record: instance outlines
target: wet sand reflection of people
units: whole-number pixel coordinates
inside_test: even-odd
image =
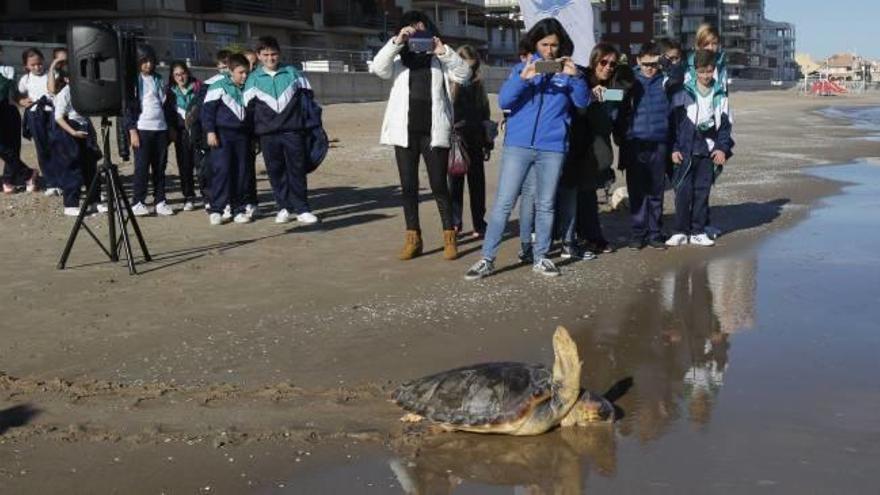
[[[459,486],[468,487],[472,491],[480,486],[514,486],[513,493],[527,495],[576,495],[584,492],[586,479],[590,470],[607,477],[616,472],[616,448],[614,431],[612,425],[598,425],[589,428],[561,428],[544,435],[518,438],[469,434],[444,434],[429,436],[400,450],[404,451],[400,457],[389,462],[390,467],[404,491],[409,495],[452,494]]]
[[[592,387],[600,388],[615,376],[632,375],[635,383],[631,394],[620,401],[628,416],[616,426],[623,436],[635,435],[642,443],[658,439],[679,419],[685,417],[695,426],[704,427],[710,420],[729,360],[730,334],[754,326],[754,313],[756,260],[752,257],[686,263],[655,280],[648,280],[633,289],[632,298],[616,311],[607,311],[618,319],[591,321],[591,327],[575,332],[584,360],[584,375]]]

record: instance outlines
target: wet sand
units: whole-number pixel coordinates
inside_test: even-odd
[[[139,493],[186,492],[400,493],[408,480],[432,494],[447,482],[461,482],[457,493],[490,493],[488,485],[580,487],[609,491],[742,492],[761,488],[782,493],[805,487],[851,486],[854,493],[869,487],[866,465],[877,464],[878,424],[866,411],[876,410],[878,392],[852,351],[877,353],[877,343],[864,328],[871,305],[860,299],[845,299],[849,324],[839,326],[847,347],[834,347],[822,309],[831,301],[806,294],[804,287],[844,295],[821,284],[845,272],[861,280],[877,270],[876,258],[864,255],[854,272],[841,271],[829,253],[839,245],[810,225],[825,209],[810,213],[818,198],[838,192],[845,177],[821,178],[802,175],[803,166],[876,155],[876,143],[858,139],[864,132],[814,113],[821,105],[880,105],[880,99],[810,99],[787,93],[735,94],[737,154],[713,194],[713,220],[727,232],[716,249],[609,254],[593,262],[567,264],[560,280],[540,280],[514,263],[517,241],[507,240],[499,257],[501,274],[472,285],[460,278],[478,255],[479,243],[464,244],[465,257],[455,262],[442,261],[436,210],[426,190],[421,217],[430,254],[407,264],[395,260],[403,230],[391,152],[376,144],[382,104],[332,105],[326,109],[328,131],[340,141],[323,168],[310,178],[316,212],[325,220],[321,229],[274,225],[270,216],[248,226],[209,227],[202,212],[142,221],[155,263],[142,265],[143,275],[129,278],[122,267],[104,263],[86,237],[78,242],[68,271],[53,269],[71,222],[59,216],[57,200],[25,195],[0,198],[3,286],[0,375],[0,488],[5,492]],[[386,395],[397,382],[438,370],[485,360],[551,361],[549,334],[558,323],[571,328],[585,358],[585,384],[598,392],[629,376],[636,384],[619,402],[627,416],[612,430],[562,431],[527,440],[454,435],[424,438],[403,433]],[[608,236],[620,243],[626,234],[626,216],[608,212],[603,218]],[[864,283],[844,286],[876,301],[877,291]],[[860,249],[873,240],[852,233],[847,248]],[[486,169],[493,192],[498,157]],[[810,231],[786,242],[777,240],[802,228]],[[792,230],[761,240],[811,215]],[[269,194],[264,174],[260,192]],[[793,320],[813,327],[792,328]]]

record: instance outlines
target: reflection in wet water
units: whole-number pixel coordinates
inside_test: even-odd
[[[532,437],[485,436],[470,434],[444,434],[426,438],[406,454],[391,460],[389,464],[404,492],[409,495],[450,494],[460,489],[478,493],[486,486],[511,487],[516,494],[541,495],[545,494],[572,495],[583,493],[586,478],[591,472],[610,477],[616,470],[616,441],[613,427],[609,425],[598,425],[590,428],[562,428],[548,434]]]
[[[572,331],[584,361],[585,385],[593,390],[626,376],[634,377],[634,388],[617,402],[627,414],[615,425],[590,428],[561,428],[547,435],[530,438],[521,438],[452,434],[430,435],[409,452],[391,461],[390,466],[406,493],[419,495],[440,493],[481,492],[478,487],[484,485],[515,487],[515,494],[576,494],[584,492],[589,473],[612,477],[616,472],[616,437],[636,436],[642,443],[657,439],[682,417],[700,429],[709,423],[728,368],[731,334],[752,328],[754,319],[756,256],[751,256],[688,262],[656,279],[642,283],[621,311],[606,312],[612,317]]]

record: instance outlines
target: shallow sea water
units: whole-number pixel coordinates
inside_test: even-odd
[[[690,257],[677,268],[636,288],[624,311],[597,316],[571,331],[582,352],[586,384],[607,384],[628,377],[635,383],[617,402],[625,416],[613,426],[559,430],[531,439],[458,434],[429,437],[417,448],[368,453],[330,470],[299,471],[286,482],[286,492],[311,493],[508,494],[603,493],[877,493],[877,470],[880,464],[880,230],[880,166],[867,162],[812,170],[817,175],[851,184],[839,195],[827,199],[795,227],[772,235],[748,251],[714,258]]]

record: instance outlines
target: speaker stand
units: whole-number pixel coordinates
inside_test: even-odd
[[[104,116],[101,121],[101,135],[103,146],[103,159],[86,193],[86,200],[82,205],[57,266],[60,271],[64,269],[74,244],[81,229],[85,230],[112,262],[119,262],[119,251],[124,248],[130,276],[137,274],[128,228],[131,227],[139,244],[145,263],[152,260],[142,234],[120,180],[117,166],[111,163],[109,133],[111,124],[108,117]],[[104,245],[84,221],[89,212],[88,198],[94,197],[98,187],[102,182],[106,185],[108,210],[107,214],[108,224],[109,247]],[[120,233],[117,237],[117,221]]]

